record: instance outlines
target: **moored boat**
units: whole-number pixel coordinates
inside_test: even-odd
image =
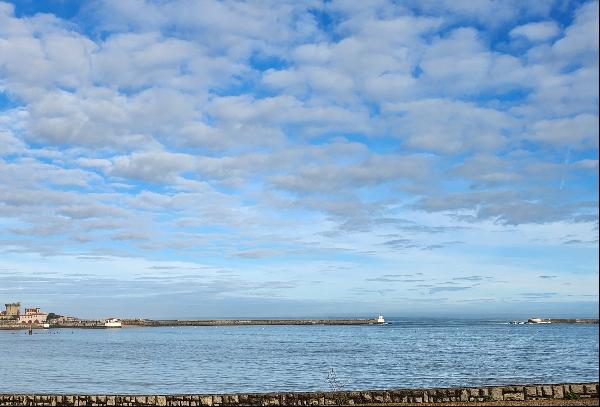
[[[104,327],[109,328],[120,328],[122,327],[122,323],[120,319],[116,318],[106,318],[108,319],[104,320]]]

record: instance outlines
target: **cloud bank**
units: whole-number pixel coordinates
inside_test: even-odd
[[[598,300],[598,2],[344,2],[284,2],[100,0],[85,3],[67,2],[60,7],[42,2],[0,3],[0,266],[14,274],[0,278],[1,292],[9,300],[27,297],[52,306],[62,296],[77,305],[80,296],[93,294],[109,299],[134,287],[140,298],[183,292],[231,304],[250,298],[280,299],[284,304],[314,303],[307,310],[330,309],[326,304],[350,304],[359,296],[368,310],[374,303],[393,313],[424,299],[451,304],[479,297],[493,302]],[[36,271],[57,273],[44,285],[27,284]],[[190,285],[177,268],[182,261],[199,282]],[[205,276],[196,269],[227,271],[226,277]],[[67,273],[89,273],[76,279]]]

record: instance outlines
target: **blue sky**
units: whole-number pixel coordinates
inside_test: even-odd
[[[598,312],[598,1],[263,1],[32,1],[0,2],[0,301],[18,301],[64,314],[163,317],[425,315],[597,316]]]

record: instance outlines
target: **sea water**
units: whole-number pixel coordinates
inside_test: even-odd
[[[463,386],[598,381],[599,371],[598,325],[547,324],[543,325],[509,325],[500,321],[468,321],[395,319],[388,325],[340,326],[253,326],[35,330],[32,336],[23,331],[0,331],[0,392],[37,393],[140,393],[145,394],[304,391],[329,390],[333,388],[356,389]]]

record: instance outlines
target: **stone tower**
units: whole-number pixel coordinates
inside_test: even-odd
[[[5,304],[6,310],[6,315],[7,317],[14,316],[18,317],[20,314],[20,304],[18,301],[17,303],[13,303]]]

